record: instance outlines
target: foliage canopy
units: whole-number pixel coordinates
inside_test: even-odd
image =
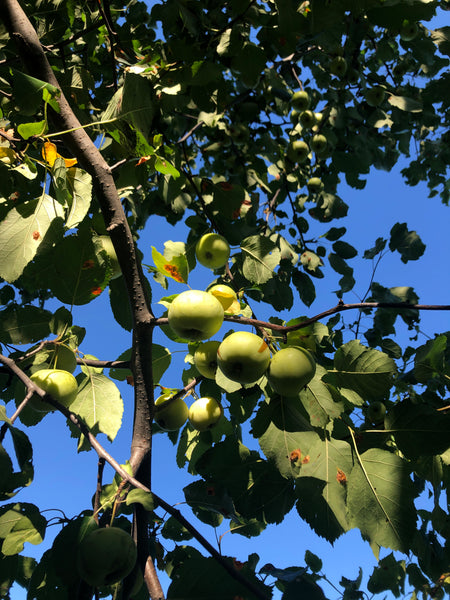
[[[374,281],[364,302],[351,306],[343,301],[355,285],[352,257],[378,260],[386,252],[396,252],[404,263],[420,260],[426,246],[407,223],[392,223],[389,239],[378,238],[372,248],[354,248],[346,239],[345,217],[351,209],[340,195],[341,182],[362,191],[373,169],[390,171],[401,161],[407,186],[425,182],[434,201],[449,202],[450,26],[432,28],[431,21],[450,9],[447,0],[312,0],[303,3],[292,0],[168,0],[158,3],[110,0],[3,0],[0,10],[0,363],[1,428],[0,433],[0,590],[6,598],[14,581],[28,590],[28,599],[91,597],[94,592],[74,569],[79,541],[94,529],[111,523],[133,533],[138,551],[137,567],[119,585],[100,588],[100,596],[163,598],[156,570],[165,570],[171,579],[166,598],[270,599],[276,586],[284,598],[324,598],[322,560],[307,551],[304,564],[287,569],[259,565],[256,552],[243,564],[219,554],[184,516],[156,494],[151,482],[152,435],[168,435],[177,449],[177,464],[196,478],[180,492],[197,520],[214,527],[227,520],[233,533],[256,538],[267,525],[280,523],[292,509],[319,535],[331,542],[357,527],[378,558],[381,547],[391,550],[369,578],[368,592],[401,594],[406,586],[424,597],[441,598],[450,583],[449,513],[440,495],[448,491],[450,455],[450,350],[447,330],[424,344],[401,346],[396,340],[397,319],[418,333],[422,306],[412,286],[388,288]],[[176,281],[183,292],[196,265],[195,246],[211,230],[223,236],[233,248],[227,266],[214,270],[215,283],[230,285],[237,294],[224,315],[234,330],[251,330],[266,340],[272,354],[285,346],[306,346],[317,362],[314,378],[293,398],[274,393],[264,374],[258,381],[241,385],[218,370],[214,380],[199,375],[192,358],[199,345],[180,338],[169,328],[166,311],[175,295],[152,304],[152,289]],[[87,496],[85,510],[67,520],[39,563],[27,556],[25,543],[40,544],[49,523],[38,507],[15,498],[23,487],[33,484],[33,453],[26,428],[46,426],[36,395],[63,413],[80,451],[95,449],[100,455],[99,482],[92,504]],[[190,424],[166,433],[154,421],[154,395],[177,347],[185,349],[188,366],[171,386],[178,397],[212,396],[223,403],[224,415],[213,429],[198,432]],[[108,293],[116,325],[131,333],[130,347],[113,364],[94,359],[83,345],[84,323],[73,323],[72,310]],[[68,408],[33,384],[30,374],[59,365],[68,349],[76,352],[78,393]],[[134,384],[134,420],[129,462],[121,467],[96,439],[102,433],[113,442],[121,426],[124,405],[116,380]],[[301,303],[308,309],[316,298],[315,282],[331,272],[339,274],[338,304],[324,314],[283,321],[276,314]],[[142,232],[151,230],[155,216],[186,225],[187,239],[152,248],[153,266],[142,266],[139,245]],[[361,578],[339,582],[343,599],[362,598]],[[351,327],[340,318],[345,309],[370,319],[364,332],[357,317]],[[425,488],[433,493],[432,507],[418,511],[415,502]],[[113,483],[102,482],[102,465],[106,459],[117,471]],[[155,327],[167,334],[167,348],[152,341]],[[258,321],[258,305],[273,315],[269,321]],[[194,538],[204,547],[204,555],[188,541]],[[109,234],[114,252],[104,243]],[[316,237],[317,222],[325,233]]]

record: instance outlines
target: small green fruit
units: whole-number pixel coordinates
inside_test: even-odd
[[[384,101],[386,93],[384,88],[381,86],[373,86],[366,91],[365,95],[365,99],[368,104],[373,107],[377,107]]]
[[[229,334],[221,343],[217,352],[217,357],[218,365],[227,378],[240,383],[253,383],[259,380],[265,372],[270,362],[270,351],[265,341],[260,337],[250,332],[244,331],[240,331]]]
[[[287,152],[288,158],[292,161],[297,163],[301,163],[305,162],[308,157],[310,150],[308,144],[302,140],[295,140],[289,145]]]
[[[375,401],[370,404],[368,408],[368,412],[367,412],[369,420],[374,424],[383,420],[385,416],[386,412],[386,407],[384,403],[380,401]]]
[[[178,295],[171,303],[168,310],[168,320],[170,328],[181,338],[193,341],[198,341],[210,338],[219,330],[223,323],[224,313],[223,307],[217,298],[207,292],[198,290],[188,290]]]
[[[308,109],[310,105],[310,99],[309,95],[305,90],[301,90],[294,93],[291,98],[291,104],[294,109],[299,112],[304,111]]]
[[[155,400],[155,407],[159,407],[159,409],[155,411],[155,421],[164,431],[175,431],[181,428],[185,423],[188,417],[188,407],[182,398],[178,397],[165,407],[164,406],[173,395],[171,392],[165,393]]]
[[[347,70],[347,62],[345,58],[341,56],[336,56],[331,60],[329,68],[331,73],[337,77],[342,78],[346,74]]]
[[[326,151],[328,146],[328,142],[326,136],[322,134],[315,134],[311,139],[310,144],[311,148],[317,156],[323,155]]]
[[[409,42],[415,39],[419,32],[419,28],[416,22],[410,21],[408,19],[404,19],[400,28],[400,37],[402,41]]]
[[[193,428],[199,431],[205,431],[217,425],[223,413],[223,409],[220,403],[214,397],[201,397],[194,402],[189,409],[189,421]]]
[[[306,111],[301,112],[299,116],[299,122],[304,129],[311,129],[316,123],[315,113],[314,112],[310,110],[306,110]]]
[[[230,247],[226,239],[218,233],[209,233],[202,236],[196,245],[195,251],[196,257],[199,263],[211,269],[217,269],[225,266],[228,261],[230,254]]]
[[[136,544],[131,536],[121,528],[115,527],[108,527],[95,530],[82,539],[78,550],[77,565],[81,578],[93,587],[102,587],[115,584],[124,579],[134,569],[137,558]]]
[[[217,352],[220,342],[211,340],[203,343],[197,348],[194,354],[194,363],[200,374],[209,379],[215,379],[217,367]]]
[[[30,378],[35,384],[48,393],[56,400],[68,408],[75,399],[78,391],[78,385],[74,376],[67,371],[59,369],[42,369],[32,374]],[[44,402],[37,396],[33,394],[28,403],[29,406],[39,412],[48,412],[56,410],[51,404]]]
[[[309,192],[312,193],[316,193],[320,192],[323,188],[323,184],[320,178],[318,177],[311,177],[307,182],[307,187]]]
[[[315,360],[307,349],[300,347],[287,347],[277,352],[271,359],[267,375],[269,383],[273,390],[283,396],[295,396],[311,381],[315,374],[316,368]]]

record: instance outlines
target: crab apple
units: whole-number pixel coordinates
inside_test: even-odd
[[[419,28],[416,22],[408,20],[409,19],[404,19],[400,28],[400,37],[402,41],[409,42],[413,40],[417,35],[419,31]]]
[[[217,352],[220,342],[211,340],[206,342],[201,343],[194,353],[194,363],[200,374],[209,379],[215,379],[217,367]]]
[[[68,408],[75,399],[78,389],[78,385],[74,376],[66,370],[58,369],[41,369],[32,374],[30,378],[35,384],[48,393],[56,400]],[[54,406],[41,400],[35,394],[29,400],[28,405],[39,412],[48,412],[56,410]]]
[[[265,341],[255,334],[245,331],[233,332],[223,340],[220,345],[217,352],[217,359],[218,365],[227,378],[243,384],[253,383],[260,379],[265,372],[270,362],[270,351]]]
[[[214,397],[201,397],[192,404],[189,409],[189,421],[193,428],[199,431],[205,431],[217,425],[223,413],[222,405]]]
[[[269,383],[273,390],[283,396],[295,396],[311,381],[315,374],[316,368],[315,360],[309,351],[301,347],[287,347],[274,354],[270,362],[267,374]]]
[[[309,154],[310,150],[308,144],[302,140],[294,140],[290,145],[287,150],[287,154],[290,160],[294,162],[301,163],[305,162]]]
[[[317,155],[321,155],[325,153],[327,149],[328,143],[326,136],[322,134],[315,134],[311,139],[310,144],[311,148]]]
[[[331,61],[329,67],[330,72],[334,75],[341,78],[346,74],[347,70],[347,62],[345,58],[341,56],[335,56]]]
[[[155,406],[160,408],[155,411],[155,421],[164,431],[175,431],[181,428],[185,423],[188,417],[188,408],[183,399],[179,397],[172,401],[164,408],[164,404],[168,402],[173,395],[171,392],[166,392],[155,400]]]
[[[316,193],[320,192],[323,188],[323,184],[322,180],[318,177],[311,177],[307,182],[307,188],[310,193]]]
[[[299,115],[299,122],[303,128],[307,129],[311,129],[316,123],[315,114],[312,110],[307,110],[302,112]]]
[[[227,311],[237,299],[237,295],[235,291],[230,287],[226,285],[222,284],[217,284],[208,288],[207,292],[211,294],[219,300],[224,310]]]
[[[108,527],[95,530],[82,539],[78,550],[77,567],[81,578],[93,587],[101,587],[118,583],[131,573],[135,566],[137,558],[136,544],[130,534],[118,527]]]
[[[308,109],[310,105],[310,96],[305,90],[301,90],[294,93],[291,98],[291,104],[294,109],[298,111],[304,111]]]
[[[101,242],[103,248],[106,253],[112,270],[112,274],[110,279],[114,279],[118,278],[122,274],[116,252],[113,244],[111,238],[107,235],[100,235],[99,238]]]
[[[386,93],[384,88],[381,86],[374,86],[366,90],[365,99],[368,104],[373,107],[377,107],[384,101]]]
[[[227,240],[219,234],[210,232],[202,236],[196,244],[195,252],[197,260],[204,266],[213,269],[217,269],[223,267],[228,261],[230,254],[230,246]]]
[[[219,330],[222,325],[224,316],[224,311],[222,306],[218,299],[208,292],[197,290],[188,290],[178,295],[171,303],[168,310],[168,320],[170,328],[181,338],[193,341],[198,341],[210,338]]]

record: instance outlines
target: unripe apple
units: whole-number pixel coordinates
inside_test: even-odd
[[[210,338],[219,330],[223,323],[224,313],[223,307],[217,298],[207,292],[198,290],[188,290],[178,295],[171,303],[168,310],[168,321],[170,326],[175,333],[182,338],[187,340],[198,341]]]
[[[109,263],[111,267],[112,273],[110,279],[114,279],[119,277],[122,273],[120,268],[119,263],[115,249],[111,239],[108,235],[100,235],[99,238],[101,242],[102,246],[106,253],[108,257]]]
[[[118,527],[108,527],[95,530],[82,539],[78,550],[77,565],[81,578],[93,587],[102,587],[117,583],[125,578],[134,568],[137,558],[136,544],[130,534]]]
[[[199,431],[205,431],[217,425],[223,413],[222,405],[214,397],[201,397],[192,404],[189,409],[189,421],[193,428]]]
[[[41,369],[32,374],[30,378],[35,384],[48,393],[56,400],[68,408],[75,399],[78,389],[78,385],[74,376],[66,370],[56,369]],[[48,412],[56,410],[52,405],[39,399],[35,394],[29,400],[28,405],[39,412]]]
[[[365,99],[368,104],[373,107],[377,107],[384,101],[386,92],[382,86],[374,86],[366,90],[365,95]]]
[[[181,428],[185,423],[188,417],[188,408],[183,399],[179,397],[172,401],[165,408],[164,405],[174,394],[170,392],[166,392],[155,400],[155,407],[159,407],[155,412],[155,421],[164,431],[175,431]]]
[[[270,362],[267,374],[269,383],[273,390],[283,396],[295,396],[308,384],[315,375],[316,367],[315,360],[308,350],[301,347],[286,347],[275,353]]]
[[[327,149],[328,143],[326,136],[322,134],[316,134],[311,138],[310,145],[312,150],[319,156],[325,153]]]
[[[307,129],[311,129],[316,123],[315,115],[313,111],[309,110],[304,110],[306,111],[301,112],[299,116],[299,122],[303,128]]]
[[[207,289],[207,292],[213,295],[221,304],[224,310],[227,311],[237,299],[237,295],[235,291],[230,287],[223,284],[214,285]]]
[[[63,344],[59,343],[55,344],[54,351],[49,361],[53,368],[67,371],[71,373],[75,371],[77,365],[75,352],[70,348]]]
[[[417,35],[419,31],[419,28],[416,22],[411,21],[407,19],[404,19],[400,28],[400,37],[402,41],[408,42],[413,40]]]
[[[212,269],[217,269],[223,267],[228,261],[230,254],[230,247],[226,239],[219,234],[210,232],[210,233],[203,235],[197,243],[195,250],[196,258],[202,265]]]
[[[329,67],[331,73],[336,76],[341,78],[346,74],[347,70],[347,62],[345,58],[341,56],[335,56],[331,61]]]
[[[288,158],[294,162],[301,163],[305,162],[309,154],[310,150],[308,144],[302,140],[294,140],[289,146],[287,152]]]
[[[250,332],[244,331],[239,331],[231,334],[222,341],[218,349],[217,354],[218,365],[227,378],[243,384],[256,382],[265,373],[270,361],[270,354],[269,349],[265,341],[258,336]]]
[[[211,340],[211,341],[204,342],[195,350],[194,357],[194,363],[200,374],[209,379],[215,379],[217,367],[217,352],[220,342]]]
[[[384,403],[380,401],[375,401],[369,405],[367,414],[369,419],[372,423],[376,423],[383,420],[385,416],[386,412],[386,407]]]
[[[316,193],[320,192],[323,188],[323,184],[321,179],[318,177],[311,177],[307,182],[307,187],[309,192],[312,193]]]
[[[291,98],[291,104],[294,109],[298,111],[304,111],[308,109],[310,105],[310,99],[309,95],[305,90],[301,90],[294,93]]]

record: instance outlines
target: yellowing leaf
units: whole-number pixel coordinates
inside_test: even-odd
[[[45,142],[42,151],[42,155],[45,161],[53,168],[55,162],[57,158],[64,158],[57,152],[56,145],[51,142]],[[65,165],[68,168],[73,166],[77,163],[77,159],[73,158],[74,159],[64,159]]]

